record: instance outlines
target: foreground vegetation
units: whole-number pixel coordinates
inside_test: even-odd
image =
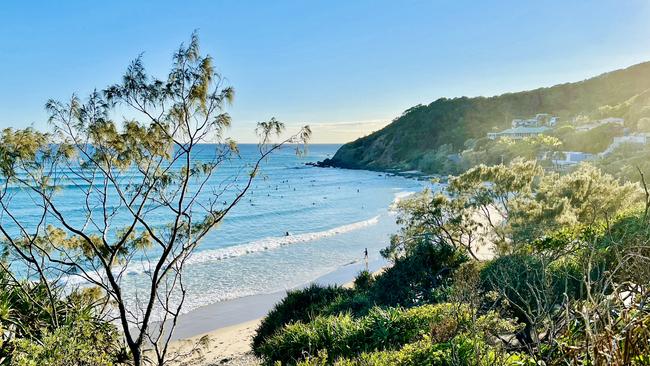
[[[253,343],[254,350],[269,364],[311,365],[650,365],[649,331],[650,313],[646,306],[650,281],[649,202],[642,185],[622,182],[587,164],[568,174],[548,173],[535,162],[516,159],[508,165],[478,166],[451,180],[444,192],[425,191],[399,204],[401,230],[382,253],[394,263],[391,268],[376,276],[361,272],[353,289],[314,286],[289,293],[264,320]]]

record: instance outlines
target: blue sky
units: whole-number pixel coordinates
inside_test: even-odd
[[[491,95],[578,80],[650,59],[650,2],[646,0],[482,1],[445,0],[435,1],[139,1],[9,1],[0,4],[0,128],[33,126],[46,129],[44,104],[48,98],[65,99],[75,92],[81,95],[118,81],[128,62],[141,53],[150,72],[163,77],[168,69],[172,52],[197,28],[202,42],[202,50],[214,56],[217,67],[236,89],[236,103],[229,109],[235,124],[229,133],[241,142],[254,141],[254,123],[275,116],[292,128],[306,123],[314,126],[314,142],[345,142],[380,128],[409,107],[441,97]]]

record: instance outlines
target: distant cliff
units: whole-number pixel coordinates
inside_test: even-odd
[[[409,170],[414,169],[435,173],[440,167],[440,157],[449,153],[462,150],[467,139],[484,137],[487,132],[507,128],[513,118],[524,118],[540,113],[549,113],[567,119],[579,114],[591,115],[605,106],[618,106],[650,88],[650,61],[608,73],[582,81],[562,84],[550,87],[490,97],[477,97],[441,98],[427,105],[418,105],[407,110],[386,127],[367,136],[343,145],[331,160],[325,161],[325,165],[345,168],[379,170]]]

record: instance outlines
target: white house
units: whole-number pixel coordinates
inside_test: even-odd
[[[511,124],[513,128],[520,127],[534,127],[549,126],[553,126],[557,124],[558,118],[550,115],[546,113],[538,113],[534,118],[524,119],[513,119]]]
[[[548,131],[557,124],[558,118],[545,113],[539,113],[534,118],[524,119],[513,119],[511,123],[512,128],[499,132],[487,133],[487,137],[494,140],[503,137],[507,137],[515,140],[536,136]]]
[[[487,136],[490,139],[494,140],[503,137],[507,137],[516,140],[522,139],[527,137],[531,137],[540,135],[552,129],[546,126],[536,127],[529,127],[520,126],[512,128],[499,132],[488,133]]]

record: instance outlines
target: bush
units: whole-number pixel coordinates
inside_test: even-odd
[[[309,323],[298,322],[286,326],[272,336],[258,349],[267,362],[279,361],[290,364],[301,360],[308,356],[318,356],[323,349],[332,358],[347,357],[354,357],[364,352],[388,349],[395,349],[418,340],[430,333],[433,327],[451,319],[455,322],[453,327],[457,329],[468,324],[471,319],[470,313],[465,306],[446,304],[419,306],[406,310],[397,308],[383,309],[374,307],[367,316],[355,319],[348,314],[329,316],[319,316]]]
[[[525,324],[525,330],[518,334],[519,342],[529,343],[533,341],[532,337],[533,329],[541,325],[551,317],[558,305],[563,303],[566,299],[573,300],[582,298],[585,293],[582,268],[576,261],[568,256],[554,262],[548,263],[540,257],[532,255],[507,255],[494,260],[487,264],[480,273],[482,287],[484,291],[498,293],[501,299],[505,299],[508,309],[517,320]]]
[[[481,287],[487,292],[497,292],[501,298],[507,300],[508,309],[518,320],[526,325],[525,331],[518,335],[520,341],[528,344],[532,341],[531,334],[539,315],[544,313],[555,304],[557,300],[550,297],[549,284],[546,275],[545,264],[537,257],[530,255],[507,255],[494,260],[487,264],[481,272]]]
[[[370,289],[374,282],[373,274],[368,271],[365,270],[360,272],[357,276],[354,281],[354,286],[355,290],[365,291]]]
[[[298,363],[299,366],[322,366],[332,363],[336,366],[421,366],[425,365],[448,366],[458,366],[465,365],[469,366],[516,365],[534,365],[534,362],[524,355],[506,353],[495,347],[490,347],[481,340],[465,335],[460,335],[448,342],[440,343],[435,343],[427,337],[417,342],[405,345],[402,349],[394,351],[393,350],[364,353],[357,357],[350,359],[341,358],[337,360],[330,360],[327,351],[318,357],[312,358]]]
[[[11,365],[18,366],[113,366],[120,358],[124,359],[121,348],[115,346],[120,344],[120,336],[111,324],[94,322],[89,319],[78,319],[72,324],[66,324],[52,331],[45,331],[40,340],[20,339],[15,341]]]
[[[624,135],[624,128],[616,124],[609,123],[604,125],[599,126],[591,130],[582,132],[573,130],[566,128],[557,129],[554,133],[563,143],[563,149],[567,151],[581,151],[591,153],[599,153],[605,150],[612,142],[615,137]]]
[[[120,362],[126,356],[121,339],[115,326],[107,320],[102,308],[103,301],[102,294],[98,288],[87,288],[70,291],[66,291],[56,283],[49,283],[25,281],[21,282],[10,282],[11,274],[0,269],[0,282],[4,285],[0,290],[0,364],[21,366],[42,365],[46,366],[109,365]]]
[[[354,291],[351,296],[342,296],[338,297],[331,303],[327,306],[323,308],[321,315],[334,315],[344,313],[348,313],[354,317],[358,317],[366,315],[376,304],[370,293],[367,291]]]
[[[528,301],[535,301],[535,291],[544,287],[545,281],[545,266],[543,262],[535,256],[529,255],[521,255],[517,254],[500,257],[487,264],[481,271],[481,284],[484,290],[489,291],[496,291],[502,294],[512,303],[520,307],[528,307]]]
[[[323,308],[320,315],[332,315],[344,313],[349,313],[353,316],[356,317],[367,315],[371,308],[375,306],[375,302],[372,295],[375,279],[372,273],[364,270],[359,273],[353,282],[354,286],[351,290],[348,297],[344,295],[338,297],[328,305]]]
[[[436,244],[428,242],[423,242],[414,246],[408,255],[396,258],[393,266],[389,268],[380,276],[376,280],[371,290],[373,298],[378,305],[387,306],[413,306],[444,301],[442,288],[450,283],[455,269],[468,260],[467,256],[460,251],[447,244]]]
[[[96,287],[86,287],[78,289],[69,289],[56,282],[17,280],[15,274],[8,272],[6,262],[0,270],[0,348],[0,365],[25,366],[107,366],[116,364],[124,360],[126,356],[124,345],[115,325],[110,322],[106,309],[106,299],[102,291]]]
[[[631,211],[620,215],[609,227],[606,234],[599,237],[599,266],[601,271],[613,271],[614,279],[618,282],[630,281],[632,283],[640,284],[650,282],[650,269],[647,264],[647,260],[650,256],[650,246],[648,246],[648,237],[650,237],[650,227],[643,211]]]
[[[341,296],[322,314],[334,314],[346,312],[350,312],[354,315],[365,315],[374,306],[400,306],[409,307],[437,303],[446,300],[446,287],[451,284],[451,280],[455,270],[469,259],[461,251],[454,249],[451,245],[422,242],[413,246],[406,255],[395,258],[394,265],[387,269],[380,275],[373,278],[371,274],[365,271],[360,273],[354,281],[355,286],[349,297]]]
[[[328,305],[336,300],[345,299],[349,298],[352,294],[353,290],[344,288],[337,286],[329,286],[325,287],[314,284],[306,288],[288,292],[286,297],[271,310],[261,323],[254,336],[252,344],[254,352],[259,355],[259,348],[265,340],[285,325],[294,322],[299,321],[306,322],[320,314]]]
[[[566,299],[572,300],[583,299],[586,295],[586,290],[584,280],[584,270],[581,263],[578,262],[579,257],[573,258],[567,256],[550,264],[547,269],[553,289],[552,293],[556,294],[556,296],[561,296],[566,295]],[[598,277],[595,270],[592,274],[592,279],[594,280]]]

